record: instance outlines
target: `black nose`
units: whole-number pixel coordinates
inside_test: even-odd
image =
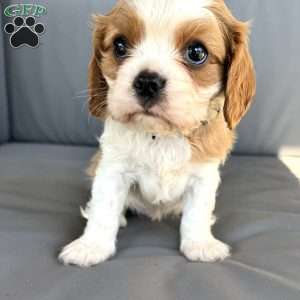
[[[160,96],[162,92],[166,85],[166,80],[157,73],[145,70],[140,73],[135,79],[133,83],[133,87],[137,95],[142,106],[146,108],[149,108],[155,104],[160,100]]]

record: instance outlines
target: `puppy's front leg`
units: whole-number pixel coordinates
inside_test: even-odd
[[[89,206],[89,212],[87,225],[82,236],[65,247],[59,255],[59,259],[65,264],[72,264],[84,267],[95,265],[106,260],[115,254],[116,248],[116,239],[120,223],[120,219],[128,193],[130,186],[130,180],[124,175],[123,168],[111,166],[105,167],[101,167],[98,172],[94,180],[92,190],[92,197]]]
[[[225,244],[214,237],[211,231],[211,228],[215,221],[213,213],[215,206],[215,202],[216,192],[220,181],[218,168],[214,166],[210,169],[209,169],[203,178],[193,178],[191,185],[184,197],[184,206],[181,224],[181,241],[180,250],[189,260],[196,261],[211,262],[224,259],[230,255],[230,248]]]

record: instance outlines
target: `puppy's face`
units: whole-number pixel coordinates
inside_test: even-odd
[[[159,131],[175,129],[187,133],[199,127],[208,117],[208,108],[210,103],[217,96],[224,92],[225,98],[224,116],[230,128],[235,127],[248,108],[255,91],[255,84],[253,66],[247,43],[247,25],[234,19],[222,0],[151,0],[147,1],[131,0],[120,1],[108,16],[95,16],[94,53],[90,66],[89,80],[90,96],[90,111],[97,117],[110,117],[125,123],[142,126],[150,131]]]

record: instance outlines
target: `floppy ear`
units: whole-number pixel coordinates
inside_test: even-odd
[[[89,100],[89,110],[92,115],[98,118],[104,119],[106,115],[107,107],[106,97],[107,97],[108,86],[105,80],[101,71],[100,58],[97,58],[97,54],[94,53],[89,65],[89,73],[88,80],[89,84],[88,85],[90,97]]]
[[[237,21],[232,25],[230,41],[230,52],[227,63],[227,75],[225,95],[226,96],[224,110],[224,115],[229,128],[232,129],[236,127],[249,108],[256,91],[256,83],[254,65],[249,51],[248,42],[248,24]]]
[[[97,19],[102,17],[94,16],[95,29],[93,35],[93,54],[89,65],[88,76],[89,100],[89,110],[92,115],[98,118],[104,119],[106,117],[107,109],[107,104],[106,97],[107,99],[108,86],[106,81],[102,73],[101,68],[101,62],[102,56],[100,52],[104,37],[104,26],[102,29],[101,24],[97,24]]]

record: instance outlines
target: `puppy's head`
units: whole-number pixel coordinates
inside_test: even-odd
[[[93,55],[89,70],[90,110],[94,116],[102,118],[111,117],[121,122],[136,125],[142,125],[153,131],[173,128],[185,133],[197,128],[208,118],[209,104],[218,96],[225,94],[224,116],[229,128],[234,128],[248,109],[255,92],[255,78],[252,60],[248,48],[248,26],[234,18],[222,0],[151,0],[147,1],[133,0],[124,0],[118,2],[114,9],[106,16],[94,16]]]

